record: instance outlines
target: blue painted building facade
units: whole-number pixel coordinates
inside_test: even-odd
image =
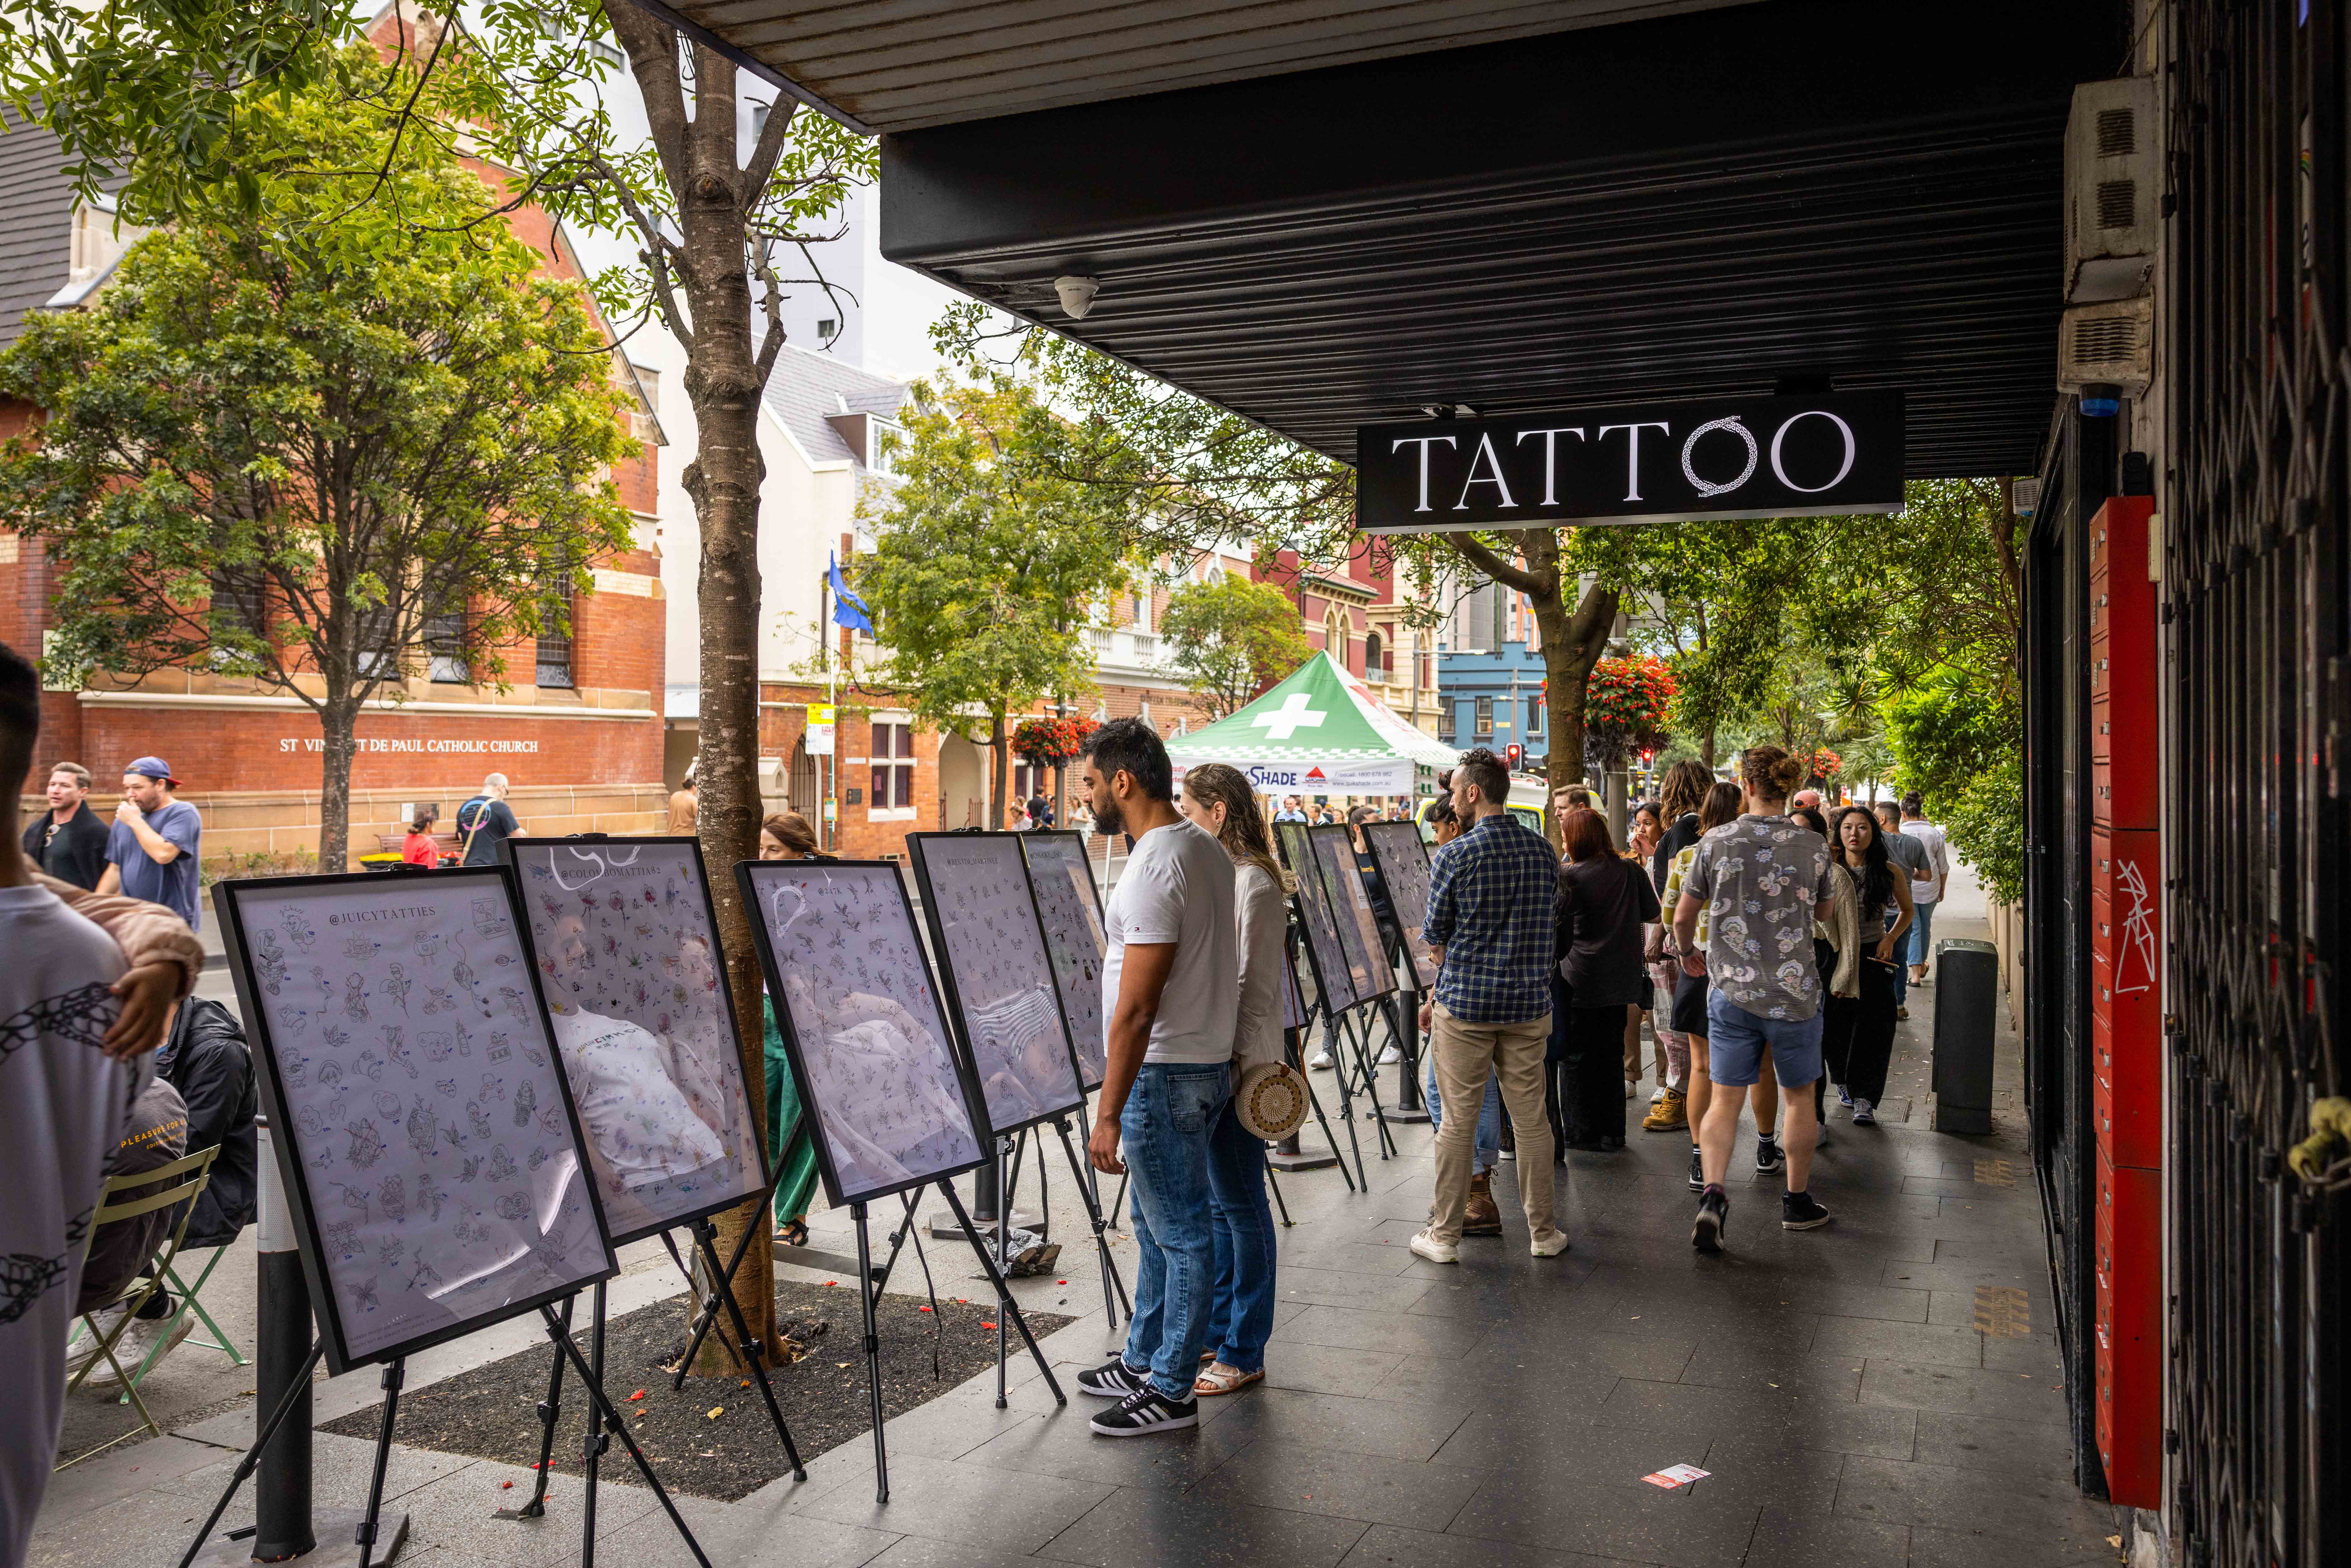
[[[1548,754],[1549,727],[1541,695],[1545,674],[1534,617],[1523,593],[1482,580],[1473,588],[1457,583],[1451,590],[1452,608],[1438,628],[1439,739],[1462,749],[1483,746],[1499,754],[1512,742],[1525,747],[1525,768],[1540,769]]]

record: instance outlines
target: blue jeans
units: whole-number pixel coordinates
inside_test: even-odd
[[[1197,1065],[1144,1064],[1120,1116],[1123,1156],[1131,1170],[1131,1215],[1139,1254],[1126,1365],[1147,1371],[1158,1391],[1175,1400],[1191,1399],[1213,1298],[1215,1244],[1209,1168],[1212,1128],[1231,1097],[1228,1063]]]
[[[1276,1244],[1265,1178],[1265,1145],[1241,1126],[1234,1103],[1228,1100],[1215,1122],[1209,1142],[1207,1175],[1214,1220],[1214,1295],[1203,1338],[1204,1348],[1215,1350],[1220,1362],[1246,1372],[1261,1371],[1275,1306]]]
[[[1772,1019],[1750,1012],[1729,1000],[1719,988],[1710,991],[1708,1010],[1710,1077],[1716,1087],[1743,1088],[1758,1082],[1762,1053],[1768,1046],[1772,1057],[1777,1082],[1782,1092],[1807,1089],[1823,1075],[1824,1019],[1820,1011],[1802,1020]]]
[[[1489,1075],[1476,1131],[1474,1158],[1476,1171],[1489,1172],[1499,1161],[1500,1140],[1501,1103],[1498,1081]],[[1426,1087],[1426,1103],[1433,1135],[1442,1127],[1442,1107],[1434,1064],[1434,1052],[1424,1048],[1425,1057],[1429,1061]]]
[[[1933,920],[1938,903],[1917,904],[1915,923],[1908,935],[1908,961],[1911,965],[1924,967],[1930,963]]]

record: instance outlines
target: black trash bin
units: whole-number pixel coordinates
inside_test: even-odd
[[[1991,943],[1965,939],[1946,939],[1937,943],[1932,1085],[1937,1097],[1935,1126],[1939,1133],[1987,1134],[1992,1131],[1991,1116],[1995,1023],[2001,981],[1998,951]]]

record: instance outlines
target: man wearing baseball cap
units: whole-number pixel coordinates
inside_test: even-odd
[[[199,883],[201,816],[193,806],[173,799],[179,782],[162,758],[142,756],[128,766],[122,777],[122,799],[118,804],[105,851],[108,866],[97,890],[103,894],[118,893],[165,905],[196,930],[202,925]]]

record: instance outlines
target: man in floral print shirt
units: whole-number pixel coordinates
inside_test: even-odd
[[[1811,924],[1833,913],[1830,858],[1826,841],[1785,814],[1788,792],[1802,779],[1805,765],[1778,747],[1764,746],[1745,752],[1739,768],[1746,813],[1700,840],[1672,919],[1687,971],[1709,977],[1708,1040],[1712,1083],[1735,1090],[1758,1082],[1763,1050],[1769,1046],[1784,1100],[1782,1142],[1788,1167],[1782,1228],[1807,1230],[1827,1224],[1831,1216],[1807,1191],[1819,1124],[1809,1089],[1823,1072],[1821,983],[1814,962]],[[1729,1205],[1723,1184],[1744,1094],[1716,1093],[1699,1131],[1705,1186],[1691,1239],[1701,1251],[1719,1251]],[[1701,911],[1709,927],[1701,961],[1696,937]]]

